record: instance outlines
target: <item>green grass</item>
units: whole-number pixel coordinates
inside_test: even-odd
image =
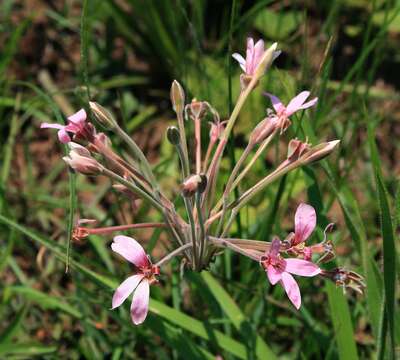
[[[398,243],[400,216],[398,105],[400,80],[393,74],[400,61],[398,46],[400,8],[396,2],[356,0],[282,4],[276,1],[139,1],[83,1],[81,9],[45,7],[41,14],[26,10],[28,1],[22,3],[22,13],[14,0],[0,4],[0,157],[0,357],[12,358],[211,359],[220,354],[224,359],[394,359],[399,356],[400,335]],[[229,53],[243,52],[246,36],[263,37],[268,45],[277,39],[284,54],[263,79],[240,115],[223,166],[222,186],[243,149],[250,131],[264,116],[268,101],[258,94],[267,89],[286,101],[301,90],[310,89],[320,99],[317,108],[293,118],[293,124],[255,166],[245,185],[253,184],[282,160],[289,139],[296,136],[313,144],[326,140],[341,139],[340,148],[322,162],[291,173],[271,185],[240,214],[240,220],[232,229],[233,235],[269,241],[274,234],[283,237],[292,229],[294,211],[300,201],[311,203],[318,211],[318,228],[310,241],[322,241],[324,227],[331,221],[337,224],[331,236],[339,254],[334,263],[362,274],[367,282],[364,295],[345,292],[319,279],[300,280],[304,308],[296,312],[279,287],[269,287],[263,270],[256,264],[227,251],[213,263],[209,272],[180,274],[180,263],[171,262],[171,271],[164,271],[159,286],[152,287],[149,319],[139,328],[131,325],[127,304],[114,311],[109,310],[114,289],[132,270],[110,251],[111,236],[93,236],[78,243],[71,240],[71,230],[77,218],[95,218],[103,226],[158,220],[156,213],[143,203],[133,215],[130,206],[105,181],[69,173],[60,160],[65,151],[51,131],[38,129],[42,121],[63,123],[69,108],[87,107],[87,99],[94,99],[112,111],[133,137],[137,139],[150,159],[163,189],[170,197],[178,191],[178,164],[173,149],[163,140],[166,126],[174,122],[169,103],[169,85],[176,78],[187,90],[187,102],[194,96],[215,106],[223,119],[228,117],[238,95],[239,68]],[[130,231],[158,259],[168,246],[164,232]],[[114,148],[124,153],[124,143],[111,135]],[[46,69],[52,83],[38,73]]]

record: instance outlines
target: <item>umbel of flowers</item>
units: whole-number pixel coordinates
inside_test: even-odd
[[[186,104],[185,93],[181,85],[176,81],[172,82],[171,93],[172,106],[177,116],[177,126],[168,127],[166,137],[175,148],[179,158],[181,175],[180,195],[184,204],[184,211],[175,208],[174,201],[167,198],[160,186],[147,159],[137,144],[119,125],[110,112],[95,102],[89,102],[90,116],[126,143],[130,156],[125,158],[114,151],[110,140],[106,134],[98,132],[83,109],[69,117],[66,125],[44,123],[41,128],[57,128],[60,142],[67,143],[70,149],[69,156],[64,157],[65,162],[79,174],[106,176],[111,180],[115,188],[130,199],[139,197],[149,202],[160,214],[164,222],[128,224],[104,228],[87,227],[87,220],[82,220],[74,230],[73,238],[80,239],[93,234],[103,234],[137,228],[158,227],[168,230],[172,251],[154,264],[139,242],[132,238],[121,235],[116,236],[110,248],[133,265],[134,273],[122,282],[115,292],[112,301],[112,309],[119,307],[132,293],[131,317],[134,324],[140,324],[145,320],[148,309],[150,285],[156,283],[161,267],[174,257],[181,257],[186,265],[196,272],[207,269],[211,260],[226,248],[255,261],[266,273],[266,277],[272,285],[280,284],[297,310],[301,305],[301,293],[294,276],[314,277],[321,276],[331,280],[345,289],[349,287],[361,292],[364,285],[361,277],[356,273],[342,269],[324,270],[321,266],[335,256],[332,244],[327,238],[325,230],[325,238],[320,244],[305,244],[316,226],[317,215],[313,207],[306,204],[299,204],[294,217],[294,231],[283,240],[273,236],[271,242],[229,237],[231,227],[240,210],[265,190],[267,186],[293,169],[319,160],[330,154],[340,142],[335,140],[312,145],[296,139],[289,140],[287,155],[278,167],[234,198],[232,195],[257,160],[275,137],[283,136],[286,130],[291,124],[291,116],[296,112],[314,106],[317,102],[317,97],[307,101],[310,95],[308,91],[301,92],[285,105],[275,95],[264,93],[273,106],[265,118],[260,121],[250,133],[249,140],[223,188],[218,187],[221,159],[235,123],[246,100],[259,84],[260,80],[279,53],[276,43],[265,50],[262,39],[255,44],[252,38],[247,40],[246,58],[233,54],[244,72],[240,80],[241,91],[228,121],[221,121],[217,111],[207,102],[194,100]],[[201,140],[202,122],[207,113],[212,116],[207,150]],[[193,122],[194,141],[189,143],[187,139],[187,131]]]

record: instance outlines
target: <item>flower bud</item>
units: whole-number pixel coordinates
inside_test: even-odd
[[[274,116],[272,117],[267,117],[260,122],[253,130],[250,136],[249,142],[253,144],[259,144],[274,132],[278,123],[278,118]]]
[[[315,146],[305,153],[305,154],[301,156],[300,160],[301,160],[306,164],[308,164],[322,159],[329,155],[335,148],[338,144],[339,144],[340,140],[335,140],[330,142],[322,143],[320,144]]]
[[[97,162],[97,160],[93,158],[88,150],[84,147],[78,144],[72,142],[68,144],[70,148],[69,156],[63,157],[63,159],[71,168],[80,173],[88,175],[96,175],[102,172],[103,169],[102,165]]]
[[[187,178],[183,183],[181,187],[182,187],[182,193],[184,197],[189,197],[193,196],[196,192],[200,192],[200,193],[204,192],[205,189],[207,185],[207,178],[204,174],[200,175],[195,174],[197,175],[192,175]]]
[[[180,143],[180,134],[178,128],[174,126],[171,126],[167,128],[167,138],[169,142],[173,145],[179,145]]]
[[[171,86],[170,94],[172,106],[174,110],[176,113],[180,113],[183,111],[185,103],[185,95],[184,91],[182,87],[179,83],[178,81],[174,80]]]
[[[89,102],[90,107],[93,115],[96,120],[102,125],[108,128],[113,128],[117,125],[116,121],[111,113],[106,109],[97,103],[95,102]]]

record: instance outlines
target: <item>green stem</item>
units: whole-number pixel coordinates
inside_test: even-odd
[[[104,175],[118,182],[127,187],[133,192],[139,196],[147,200],[156,208],[163,214],[164,214],[164,207],[151,195],[137,186],[122,177],[106,168],[103,168],[102,173]]]

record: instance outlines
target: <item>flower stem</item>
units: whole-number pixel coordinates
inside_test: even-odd
[[[177,255],[181,253],[185,250],[192,246],[192,244],[188,243],[179,247],[167,255],[156,263],[155,266],[161,266],[163,265]]]
[[[137,224],[130,224],[115,226],[96,228],[83,228],[90,234],[104,234],[113,232],[118,231],[122,231],[132,229],[154,228],[165,228],[168,226],[164,223],[139,223]]]
[[[128,188],[133,192],[139,196],[147,200],[156,208],[157,208],[162,214],[164,209],[162,205],[151,195],[139,187],[135,185],[131,182],[127,180],[115,173],[106,168],[105,167],[102,171],[103,174],[127,187]]]

